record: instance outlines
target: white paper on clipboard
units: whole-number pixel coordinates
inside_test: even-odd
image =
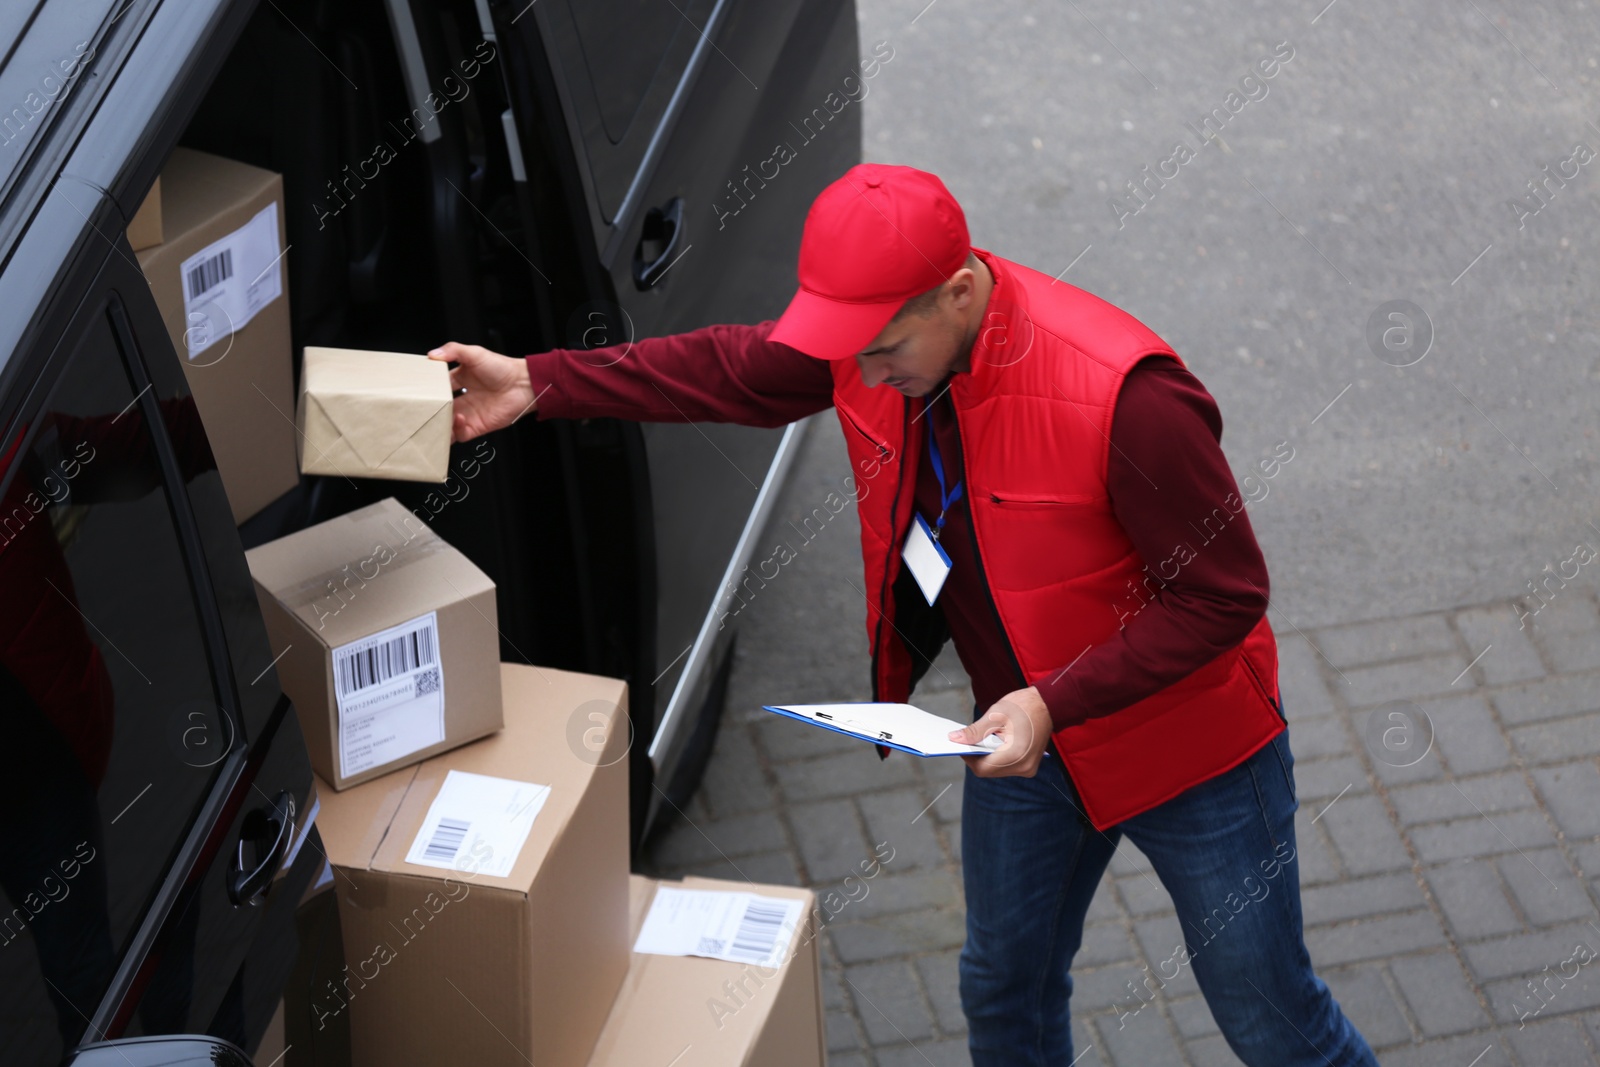
[[[1003,744],[998,736],[990,735],[979,745],[968,745],[949,740],[948,733],[967,725],[927,712],[905,703],[868,703],[763,706],[767,710],[853,735],[865,740],[887,744],[925,756],[986,754]]]

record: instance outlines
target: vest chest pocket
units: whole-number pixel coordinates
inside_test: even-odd
[[[1040,511],[1056,510],[1065,513],[1072,513],[1074,509],[1083,509],[1095,504],[1098,498],[1087,494],[1073,494],[1047,495],[1035,493],[1014,493],[999,491],[988,491],[985,495],[998,509],[1021,511],[1029,510]]]
[[[984,539],[986,573],[992,587],[1001,590],[1030,590],[1086,576],[1111,565],[1126,554],[1126,541],[1112,515],[1108,498],[1089,494],[1056,493],[986,489],[974,494],[973,513]]]
[[[848,408],[836,402],[835,407],[842,419],[863,442],[867,444],[877,452],[880,459],[888,459],[894,449],[881,441],[864,427],[860,419]]]

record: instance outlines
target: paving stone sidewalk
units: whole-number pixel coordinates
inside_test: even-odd
[[[1600,1063],[1600,964],[1585,965],[1600,945],[1600,612],[1588,591],[1565,590],[1522,630],[1510,602],[1325,628],[1274,616],[1300,805],[1297,828],[1307,939],[1315,965],[1388,1067],[1559,1067]],[[830,1061],[836,1067],[966,1064],[965,1028],[956,987],[956,959],[963,937],[959,823],[962,763],[895,756],[880,764],[870,747],[731,704],[703,788],[680,820],[655,839],[646,859],[657,874],[697,873],[810,886],[840,894],[822,940]],[[1187,969],[1133,1017],[1134,987],[1180,940],[1172,905],[1144,857],[1124,841],[1092,905],[1074,974],[1073,1014],[1081,1065],[1236,1065]],[[949,648],[917,701],[951,718],[965,718],[972,697]],[[880,841],[895,851],[864,899],[846,902],[842,882]]]

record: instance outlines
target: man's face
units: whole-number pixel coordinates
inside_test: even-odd
[[[963,355],[964,327],[960,321],[953,320],[942,300],[931,314],[925,316],[912,312],[889,324],[856,358],[863,382],[869,387],[887,384],[912,397],[926,396],[938,388]]]

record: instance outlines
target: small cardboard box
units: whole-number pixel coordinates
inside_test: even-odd
[[[689,877],[677,883],[630,875],[630,947],[637,937],[658,887],[667,885],[690,889],[751,892],[803,901],[803,919],[777,969],[701,957],[631,954],[628,972],[589,1062],[589,1067],[637,1067],[642,1064],[667,1064],[686,1047],[694,1049],[691,1061],[697,1067],[825,1067],[827,1060],[814,893],[808,889]]]
[[[130,221],[126,231],[132,250],[136,252],[161,244],[163,240],[163,228],[160,179],[158,175],[148,194]]]
[[[452,420],[452,398],[447,364],[421,356],[398,353],[311,347],[304,349],[301,386],[296,412],[301,473],[442,483],[447,479]]]
[[[283,689],[294,702],[315,770],[336,789],[344,789],[498,730],[502,723],[495,585],[484,573],[391,497],[257,547],[246,553]]]
[[[260,168],[181,147],[173,150],[158,183],[163,240],[136,253],[182,364],[237,524],[299,484],[294,442],[292,364],[281,176]]]
[[[335,877],[348,977],[323,993],[317,1016],[348,1011],[354,1064],[386,1067],[401,1064],[471,1064],[475,1067],[578,1067],[586,1062],[629,965],[628,724],[626,682],[547,668],[500,664],[505,726],[501,733],[337,795],[324,791],[318,824]],[[511,799],[476,813],[447,798],[454,776],[490,776],[548,790],[519,849],[490,844],[497,828],[524,806]],[[444,867],[410,862],[431,856]]]

